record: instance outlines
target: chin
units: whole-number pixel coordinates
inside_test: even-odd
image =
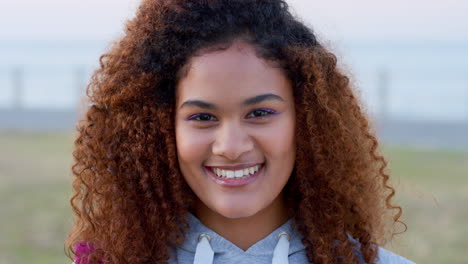
[[[261,208],[247,207],[243,206],[239,207],[235,206],[230,206],[222,208],[217,208],[217,213],[227,218],[233,219],[250,217],[256,214],[260,211]]]
[[[250,217],[256,214],[260,210],[255,210],[254,208],[238,207],[229,207],[227,208],[221,208],[218,210],[216,210],[218,214],[219,214],[227,218],[232,219],[245,218]]]

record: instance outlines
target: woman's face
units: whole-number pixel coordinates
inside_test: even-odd
[[[264,60],[257,57],[252,46],[242,42],[235,42],[231,47],[223,51],[216,51],[192,58],[187,74],[180,80],[177,86],[176,113],[175,122],[178,162],[185,180],[204,205],[211,210],[227,218],[249,217],[266,208],[274,205],[290,176],[294,166],[295,154],[295,108],[291,84],[281,69],[272,66]]]

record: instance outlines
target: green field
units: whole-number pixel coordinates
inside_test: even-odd
[[[71,262],[65,257],[63,245],[66,235],[72,224],[72,213],[68,203],[71,192],[71,174],[70,170],[73,136],[64,134],[37,134],[3,133],[0,137],[0,206],[2,210],[0,217],[0,264],[34,263],[61,264]],[[404,220],[408,226],[408,231],[402,235],[397,236],[393,242],[385,247],[418,263],[467,263],[466,251],[468,246],[468,152],[445,150],[419,150],[402,147],[386,147],[384,151],[389,161],[389,167],[397,193],[396,202],[402,206],[404,211]]]

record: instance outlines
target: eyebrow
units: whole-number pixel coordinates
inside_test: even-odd
[[[250,98],[247,99],[240,105],[245,106],[249,106],[257,104],[264,101],[271,100],[281,101],[284,102],[283,98],[279,96],[274,94],[268,93],[269,94],[264,94],[260,95]],[[179,108],[179,109],[183,107],[190,106],[194,106],[206,109],[210,109],[211,110],[217,109],[217,105],[200,100],[186,100]]]

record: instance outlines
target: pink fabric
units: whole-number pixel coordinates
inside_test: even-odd
[[[91,244],[85,241],[81,241],[83,242],[76,243],[75,246],[75,253],[76,251],[75,260],[75,264],[92,264],[87,261],[89,253],[93,251],[94,250],[94,246]],[[103,262],[102,261],[98,261],[98,264],[103,264]]]

